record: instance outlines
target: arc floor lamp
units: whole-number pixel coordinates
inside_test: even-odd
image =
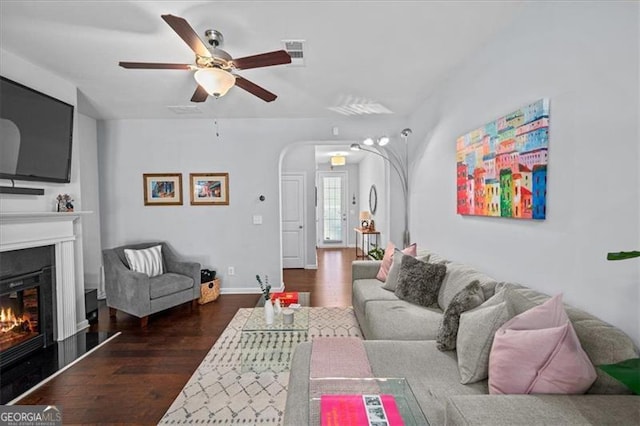
[[[376,140],[369,138],[363,141],[363,145],[356,143],[351,144],[350,149],[356,151],[365,151],[380,156],[391,165],[398,175],[402,188],[404,200],[404,219],[403,246],[407,247],[410,243],[409,218],[409,166],[408,143],[408,138],[412,131],[410,128],[406,128],[401,131],[400,135],[404,141],[404,152],[399,154],[394,150],[387,147],[390,140],[388,137],[382,137]],[[375,150],[365,146],[376,146]]]

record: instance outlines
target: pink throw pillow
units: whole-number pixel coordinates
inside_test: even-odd
[[[584,351],[564,309],[561,294],[509,320],[499,328],[495,335],[489,359],[489,393],[496,394],[577,394],[586,392],[596,379],[596,371],[588,356]]]
[[[381,265],[376,277],[379,281],[385,282],[390,268],[392,264],[392,260],[395,247],[394,243],[388,242],[381,264]],[[417,254],[417,246],[415,243],[402,250],[402,253],[408,255],[415,257]]]

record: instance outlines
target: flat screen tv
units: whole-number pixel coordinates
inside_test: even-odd
[[[20,84],[4,77],[0,77],[0,178],[5,179],[69,183],[70,179],[72,147],[72,138],[74,107],[66,103]]]

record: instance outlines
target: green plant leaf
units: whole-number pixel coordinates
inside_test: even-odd
[[[376,260],[381,260],[384,256],[384,252],[381,248],[377,247],[373,248],[374,249],[369,250],[367,254],[372,258]]]
[[[640,257],[640,251],[633,251],[627,252],[621,251],[623,252],[611,252],[607,254],[607,260],[613,261],[618,260],[623,260],[638,257]]]

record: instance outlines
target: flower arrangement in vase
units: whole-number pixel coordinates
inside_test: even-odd
[[[262,293],[264,294],[265,300],[270,300],[270,293],[271,285],[269,284],[269,280],[267,275],[265,275],[264,279],[264,283],[262,280],[260,276],[256,274],[256,279],[260,286]]]
[[[264,282],[262,280],[259,275],[256,275],[256,279],[259,284],[265,299],[264,306],[265,324],[269,325],[273,324],[274,318],[274,308],[270,299],[270,291],[271,287],[268,281],[268,276],[265,275]]]

